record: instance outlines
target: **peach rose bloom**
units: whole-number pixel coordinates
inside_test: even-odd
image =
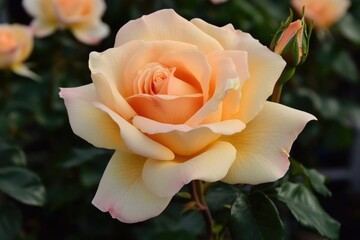
[[[346,13],[351,3],[349,0],[293,0],[291,1],[293,8],[299,13],[297,14],[302,14],[302,10],[305,5],[305,14],[306,18],[313,21],[315,28],[320,29],[324,29],[328,28],[334,24],[342,18]]]
[[[27,66],[22,63],[28,58],[33,48],[33,37],[30,29],[26,26],[21,25],[17,24],[0,24],[0,69],[9,69],[18,74],[22,76],[27,77],[34,79],[39,78],[36,74],[30,71]]]
[[[50,35],[57,29],[70,29],[76,38],[80,41],[84,43],[93,45],[98,43],[109,34],[109,27],[101,21],[101,17],[105,11],[106,7],[104,0],[27,0],[23,0],[23,5],[25,9],[34,19],[31,24],[37,37],[44,37]]]
[[[283,59],[246,33],[235,29],[230,24],[223,27],[212,26],[200,19],[186,20],[171,10],[161,10],[127,23],[118,31],[114,47],[101,53],[91,52],[89,62],[93,83],[84,86],[61,89],[60,96],[64,99],[73,132],[95,146],[116,150],[105,171],[92,203],[102,211],[109,212],[111,216],[127,223],[138,222],[156,216],[162,212],[176,193],[186,184],[195,179],[211,182],[220,181],[232,184],[241,183],[256,184],[274,181],[282,177],[289,168],[288,156],[292,144],[307,122],[315,118],[311,115],[279,104],[266,101],[285,66]]]

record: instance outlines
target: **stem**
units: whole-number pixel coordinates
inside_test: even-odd
[[[285,67],[285,68],[280,77],[275,85],[272,96],[272,102],[280,103],[281,94],[284,83],[291,79],[295,72],[295,67]]]
[[[278,102],[280,102],[281,94],[283,86],[283,84],[277,83],[276,84],[273,91],[272,98],[272,102],[280,103]]]
[[[205,221],[206,229],[206,239],[209,240],[213,240],[212,229],[213,222],[211,214],[207,204],[205,200],[204,193],[203,183],[199,180],[193,180],[191,183],[191,194],[198,207],[199,210],[202,214]]]

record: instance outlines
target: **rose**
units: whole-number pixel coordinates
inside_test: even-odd
[[[306,18],[312,20],[315,28],[320,29],[324,29],[328,28],[334,24],[345,15],[347,10],[350,6],[350,0],[292,0],[291,3],[295,10],[301,15],[303,7],[305,7],[305,14]]]
[[[22,62],[28,58],[33,48],[33,37],[31,32],[29,28],[25,26],[17,24],[0,24],[0,69],[9,69],[18,74],[30,78],[37,79],[37,75],[29,70],[26,65]]]
[[[31,24],[37,37],[44,37],[50,35],[58,28],[66,28],[70,29],[76,38],[80,41],[87,44],[97,44],[102,39],[106,37],[109,33],[109,27],[100,20],[106,8],[104,0],[75,0],[77,1],[69,0],[24,0],[23,5],[26,11],[35,18]]]
[[[93,83],[81,87],[61,89],[60,96],[64,98],[72,129],[76,134],[96,146],[116,150],[105,171],[94,199],[93,204],[103,211],[109,211],[113,217],[125,222],[142,221],[160,214],[183,185],[195,179],[211,182],[241,183],[256,184],[277,180],[284,175],[289,166],[288,155],[293,142],[309,120],[314,119],[312,115],[278,104],[266,101],[285,65],[281,57],[262,45],[248,34],[234,29],[231,24],[220,28],[209,24],[199,19],[188,21],[178,15],[172,10],[162,10],[129,22],[122,27],[117,34],[115,46],[101,53],[91,52],[89,62]]]

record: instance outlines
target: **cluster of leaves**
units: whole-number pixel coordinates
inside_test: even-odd
[[[230,186],[225,184],[219,183],[210,188],[207,195],[209,206],[217,220],[217,224],[214,230],[219,233],[219,239],[236,239],[247,239],[251,240],[262,239],[288,239],[292,233],[287,231],[287,226],[290,212],[295,219],[304,226],[311,228],[323,236],[329,239],[338,239],[340,224],[326,213],[322,208],[313,192],[329,197],[332,195],[325,185],[325,176],[313,169],[309,169],[292,159],[290,171],[285,177],[273,183],[262,184],[255,186],[246,185],[238,186]]]
[[[179,1],[157,0],[146,1],[140,0],[129,1],[107,0],[108,8],[103,20],[112,27],[111,35],[98,46],[90,47],[77,42],[69,32],[61,31],[47,38],[35,40],[35,48],[29,60],[32,64],[31,69],[42,77],[38,83],[4,71],[0,73],[0,239],[134,239],[138,240],[161,239],[193,239],[204,235],[205,227],[201,214],[195,211],[181,212],[189,199],[179,195],[173,199],[170,205],[161,216],[143,223],[127,225],[112,219],[92,206],[91,201],[103,171],[112,153],[108,151],[93,148],[72,133],[63,102],[58,96],[59,87],[69,87],[91,83],[87,62],[89,52],[104,50],[112,46],[117,30],[127,21],[162,8],[173,8],[180,14],[189,19],[198,17],[219,26],[231,23],[237,28],[250,33],[267,46],[280,23],[288,15],[289,0],[231,0],[221,5],[213,5],[207,0],[191,0]],[[286,239],[291,237],[299,226],[294,220],[330,239],[337,239],[339,224],[322,209],[315,194],[322,198],[331,195],[325,184],[325,177],[314,170],[303,166],[326,166],[337,161],[329,158],[336,152],[350,149],[353,137],[353,130],[360,118],[359,97],[359,77],[357,61],[360,56],[360,37],[359,26],[360,0],[353,0],[350,11],[341,22],[332,28],[330,36],[311,38],[309,57],[293,79],[284,87],[283,104],[312,113],[318,117],[320,124],[310,124],[294,146],[292,155],[304,165],[292,160],[291,169],[284,178],[274,183],[251,186],[229,186],[218,182],[208,189],[206,199],[215,220],[214,231],[222,239]],[[21,8],[21,0],[0,1],[0,19],[27,24],[30,19]]]

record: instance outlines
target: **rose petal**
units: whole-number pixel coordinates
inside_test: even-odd
[[[200,19],[194,19],[190,21],[200,29],[219,41],[225,50],[240,50],[248,52],[248,62],[250,75],[250,79],[246,81],[242,89],[242,95],[239,106],[239,111],[236,116],[245,123],[247,123],[251,120],[262,110],[264,102],[272,93],[272,91],[276,82],[280,76],[286,64],[284,60],[278,55],[269,50],[269,49],[261,44],[250,35],[239,30],[235,30],[231,24],[225,26],[221,28],[211,25]]]
[[[116,81],[117,77],[116,68],[115,64],[119,63],[119,68],[124,59],[118,59],[114,58],[112,54],[106,54],[107,52],[102,53],[92,52],[91,51],[89,61],[89,67],[92,73],[91,77],[96,87],[96,91],[101,101],[105,103],[108,107],[120,114],[124,119],[128,120],[137,114],[126,101],[123,97],[118,91]],[[130,51],[138,45],[136,44],[125,49]],[[126,56],[126,53],[118,55],[122,56]]]
[[[193,86],[200,85],[203,96],[205,102],[208,98],[210,79],[211,75],[211,69],[209,65],[205,56],[200,52],[196,50],[190,49],[180,51],[169,51],[160,58],[158,62],[171,66],[176,67],[175,76],[184,81],[186,81]],[[172,94],[176,89],[177,86],[173,86],[172,84],[169,84],[169,88],[168,94]],[[191,82],[191,77],[183,75],[187,73],[192,75],[198,83]]]
[[[194,46],[186,43],[171,41],[162,41],[150,41],[148,42],[140,41],[141,45],[134,51],[129,54],[124,63],[125,68],[123,70],[124,76],[118,80],[120,88],[124,89],[123,96],[129,96],[133,95],[133,86],[127,83],[136,79],[139,71],[149,63],[156,62],[161,64],[170,68],[175,68],[174,76],[179,79],[193,86],[199,90],[198,92],[205,94],[204,99],[207,98],[208,85],[210,76],[211,69],[207,62],[206,56]],[[127,44],[119,47],[119,48],[127,46]],[[120,48],[118,52],[121,52]]]
[[[144,40],[148,41],[155,40],[172,40],[196,45],[202,52],[207,53],[217,50],[222,50],[221,45],[215,40],[203,32],[201,31],[188,21],[180,16],[172,9],[164,9],[153,13],[150,15],[146,15],[138,19],[130,21],[119,30],[116,37],[115,46],[116,47],[133,40]]]
[[[33,43],[34,45],[33,36],[31,30],[29,27],[24,27],[23,25],[15,24],[10,25],[12,26],[13,32],[19,42],[18,51],[16,51],[15,62],[16,63],[20,63],[26,59],[31,53],[33,49]]]
[[[61,88],[60,97],[64,99],[68,114],[71,127],[74,133],[85,140],[97,147],[112,149],[122,148],[124,144],[120,137],[120,131],[119,127],[111,118],[108,114],[93,106],[91,101],[95,101],[97,98],[94,85],[90,84],[81,87],[71,88]]]
[[[91,25],[85,24],[87,25],[78,25],[78,24],[71,28],[74,35],[78,40],[82,42],[87,44],[92,45],[98,44],[101,40],[108,36],[110,32],[110,30],[108,26],[102,22],[100,21],[95,21]]]
[[[22,0],[22,4],[27,13],[33,17],[39,19],[45,20],[45,19],[54,21],[55,19],[55,13],[54,8],[52,4],[52,1],[36,0]]]
[[[171,197],[175,194],[186,184],[195,179],[210,182],[218,181],[224,177],[235,158],[236,154],[236,150],[230,143],[218,141],[211,145],[201,153],[194,157],[186,158],[177,158],[173,161],[168,161],[167,162],[148,159],[144,165],[142,177],[146,187],[155,194],[160,197]]]
[[[120,129],[121,136],[126,145],[132,152],[141,156],[161,160],[170,160],[174,159],[174,153],[166,147],[162,145],[157,142],[152,140],[146,136],[137,129],[131,124],[113,111],[111,109],[100,103],[94,102],[94,106],[109,114],[110,117],[119,125]]]
[[[205,124],[193,127],[183,124],[178,125],[161,123],[139,116],[135,116],[133,120],[133,125],[143,132],[148,134],[149,137],[162,144],[170,149],[177,154],[185,156],[191,155],[197,153],[222,135],[230,135],[242,131],[246,126],[239,120],[231,120],[209,124]]]
[[[226,57],[219,56],[215,54],[211,54],[209,57],[209,64],[213,67],[212,72],[212,77],[216,87],[213,96],[204,104],[202,108],[191,117],[186,123],[187,125],[195,126],[204,122],[215,122],[221,120],[222,112],[221,114],[222,106],[222,102],[226,96],[229,91],[235,91],[240,88],[241,84],[241,80],[240,79],[233,61],[230,58]],[[218,116],[218,119],[213,119],[214,116]],[[210,121],[209,117],[213,118]],[[220,114],[216,114],[217,111]]]
[[[31,27],[33,31],[35,36],[40,38],[48,36],[52,34],[56,30],[57,26],[55,22],[52,22],[39,19],[34,19],[31,23]]]
[[[143,116],[156,121],[164,123],[179,124],[183,123],[187,120],[201,107],[203,102],[203,98],[202,94],[196,94],[181,96],[156,95],[152,95],[138,94],[126,99],[131,106],[137,113],[138,115]]]
[[[247,126],[245,130],[238,134],[223,138],[222,140],[227,141],[233,144],[237,150],[237,156],[227,175],[222,181],[232,184],[242,183],[249,184],[256,184],[275,181],[282,177],[288,169],[289,165],[289,154],[292,144],[303,129],[308,121],[317,119],[313,115],[287,107],[283,105],[269,102],[266,102],[263,109],[256,118],[251,121]]]
[[[21,76],[29,78],[33,80],[38,81],[40,78],[37,74],[32,71],[24,64],[15,64],[17,65],[13,65],[11,69],[12,69],[13,72]]]
[[[171,197],[162,198],[155,195],[145,188],[141,175],[145,161],[145,158],[133,154],[116,151],[108,164],[101,180],[97,191],[92,203],[103,212],[109,212],[112,217],[126,223],[131,223],[143,221],[158,215],[164,210],[170,201]]]

